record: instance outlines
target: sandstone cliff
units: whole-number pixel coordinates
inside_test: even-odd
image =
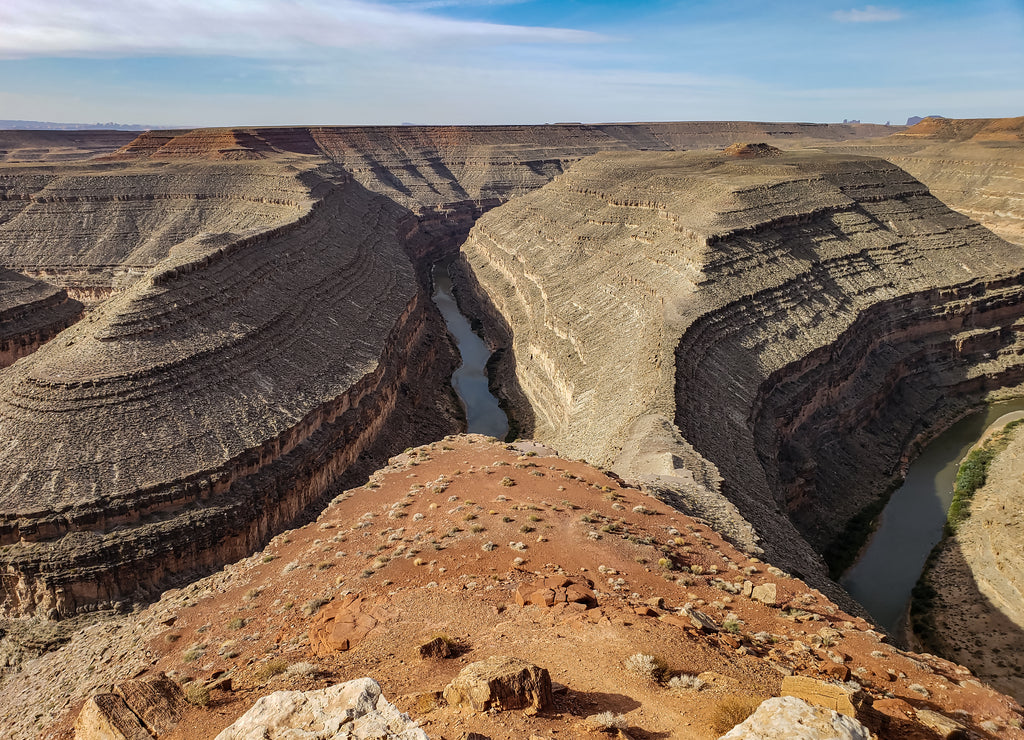
[[[933,423],[988,390],[1021,382],[1020,285],[1024,264],[1020,251],[941,203],[904,171],[879,159],[800,152],[752,159],[693,153],[600,154],[579,163],[546,187],[482,217],[463,249],[492,340],[507,347],[500,368],[514,413],[531,433],[569,454],[615,466],[622,474],[662,476],[683,506],[714,519],[716,526],[749,548],[764,547],[772,560],[795,568],[827,589],[819,553],[842,534],[843,524],[885,487],[911,442]]]
[[[12,271],[0,268],[0,368],[6,367],[19,358],[28,355],[81,317],[83,308],[82,304],[68,297],[66,291]]]
[[[451,350],[416,279],[397,232],[405,210],[350,181],[319,181],[311,181],[302,215],[274,229],[198,235],[179,243],[143,277],[28,358],[0,374],[0,435],[4,450],[0,464],[0,561],[3,565],[3,610],[10,614],[68,614],[151,592],[177,575],[195,573],[250,552],[324,495],[345,471],[390,432],[390,446],[453,429],[443,380],[451,370]],[[395,421],[418,406],[425,419]]]

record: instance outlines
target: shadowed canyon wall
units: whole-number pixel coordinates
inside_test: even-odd
[[[851,516],[878,494],[915,437],[960,408],[950,398],[977,399],[987,390],[1021,382],[1021,250],[945,206],[907,173],[881,159],[739,148],[740,157],[692,153],[608,153],[586,159],[545,187],[481,217],[463,250],[491,336],[510,344],[500,369],[514,415],[527,419],[532,433],[571,456],[586,457],[664,487],[680,506],[694,510],[750,549],[763,548],[771,561],[797,570],[827,589],[820,553]]]
[[[18,273],[0,268],[0,368],[6,367],[19,358],[28,355],[81,317],[83,308],[82,304],[68,296],[65,291]]]

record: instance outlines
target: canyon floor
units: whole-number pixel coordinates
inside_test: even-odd
[[[365,675],[380,681],[386,696],[420,723],[431,738],[459,738],[474,731],[489,737],[600,738],[586,717],[605,711],[625,715],[631,737],[707,739],[723,732],[716,714],[728,696],[777,696],[784,674],[855,680],[875,702],[860,717],[882,738],[934,738],[915,718],[916,709],[934,709],[968,726],[980,738],[1021,738],[1022,707],[977,681],[968,670],[938,658],[899,651],[862,619],[849,615],[805,583],[734,549],[702,521],[685,516],[599,469],[557,457],[533,442],[505,445],[478,435],[463,435],[406,451],[361,487],[338,496],[315,523],[276,536],[266,549],[186,588],[167,592],[158,602],[136,613],[96,622],[59,650],[22,664],[2,685],[5,700],[0,720],[17,737],[68,738],[85,696],[122,679],[161,671],[185,685],[230,681],[230,690],[212,689],[207,706],[195,706],[167,740],[212,738],[264,695],[278,689],[314,689]],[[436,700],[437,693],[467,664],[494,655],[513,655],[546,668],[559,685],[553,709],[541,712],[463,713]],[[564,577],[593,588],[597,605],[524,605],[515,597],[543,577]],[[699,675],[701,689],[675,689],[627,670],[625,660],[638,651],[659,657],[676,674]],[[372,628],[353,636],[348,650],[331,649],[330,622],[348,614]],[[457,648],[453,658],[423,660],[416,647],[441,634]],[[686,605],[710,617],[718,631],[698,630],[679,610]],[[774,595],[754,600],[745,586],[774,585]],[[87,666],[70,676],[68,664]]]

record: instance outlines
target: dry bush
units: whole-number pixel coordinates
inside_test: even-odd
[[[725,734],[753,714],[763,700],[758,697],[747,695],[729,695],[720,700],[714,710],[711,720],[711,727],[714,732],[719,735]]]
[[[191,704],[195,706],[205,707],[210,703],[210,690],[205,686],[197,682],[193,682],[186,687],[184,692],[186,700]]]
[[[285,672],[288,668],[288,664],[286,660],[282,658],[275,658],[268,661],[258,668],[256,675],[259,681],[264,682],[275,676]]]
[[[600,730],[625,729],[628,727],[628,722],[622,714],[616,714],[610,711],[607,711],[602,713],[589,716],[586,718],[588,723]]]
[[[671,674],[671,670],[665,661],[658,657],[641,653],[635,653],[625,660],[624,667],[629,671],[658,682],[662,682],[668,679]]]

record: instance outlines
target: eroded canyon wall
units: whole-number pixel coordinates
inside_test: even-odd
[[[200,572],[249,552],[299,516],[394,425],[432,435],[456,428],[443,385],[452,368],[451,347],[428,315],[432,308],[417,284],[398,232],[406,210],[349,180],[330,182],[307,173],[307,207],[299,218],[270,230],[196,236],[175,245],[168,256],[127,289],[100,305],[82,321],[0,375],[0,533],[4,610],[12,614],[67,614],[154,591],[176,575]],[[400,418],[416,405],[429,420]]]
[[[9,270],[0,268],[0,368],[6,367],[19,358],[30,354],[80,318],[83,310],[83,304],[68,297],[67,291]]]
[[[920,182],[887,161],[865,157],[761,150],[750,159],[699,153],[608,153],[586,159],[544,188],[483,216],[463,249],[478,300],[489,310],[488,332],[510,345],[499,371],[515,386],[509,397],[514,414],[530,421],[530,432],[566,453],[611,465],[624,474],[673,477],[685,500],[747,547],[763,547],[771,558],[823,584],[826,572],[818,555],[891,474],[909,443],[933,420],[951,412],[950,398],[1021,381],[1020,288],[1024,265],[1020,250],[935,199]]]
[[[272,228],[298,218],[311,205],[309,189],[286,163],[224,163],[201,160],[186,163],[162,162],[127,164],[37,165],[0,167],[0,264],[65,288],[75,298],[93,302],[125,288],[168,255],[173,246],[201,233],[242,233],[250,229]]]

